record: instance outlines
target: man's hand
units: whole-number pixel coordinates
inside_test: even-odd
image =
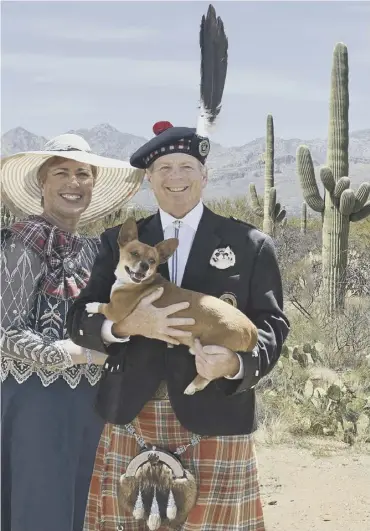
[[[199,340],[196,338],[194,348],[189,351],[195,355],[196,368],[199,375],[209,380],[213,380],[225,377],[234,377],[239,372],[240,366],[240,362],[236,353],[224,347],[215,345],[202,346]]]
[[[186,309],[190,306],[190,302],[183,302],[171,305],[164,308],[156,308],[152,303],[163,295],[163,286],[153,293],[142,299],[133,312],[123,320],[113,325],[112,330],[113,334],[119,337],[141,335],[151,339],[157,339],[177,346],[181,343],[175,338],[180,337],[191,337],[191,331],[185,331],[175,328],[178,326],[190,326],[195,324],[194,318],[178,318],[170,316],[182,310]]]

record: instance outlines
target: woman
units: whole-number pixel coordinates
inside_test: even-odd
[[[95,454],[103,423],[94,410],[94,399],[105,355],[77,346],[67,337],[66,316],[70,305],[87,283],[99,245],[99,239],[79,236],[76,225],[91,223],[115,210],[132,196],[140,186],[144,174],[126,163],[92,154],[89,145],[80,136],[68,134],[57,137],[46,144],[44,151],[17,154],[2,160],[2,200],[15,215],[25,218],[2,231],[1,369],[2,385],[2,531],[81,531]]]

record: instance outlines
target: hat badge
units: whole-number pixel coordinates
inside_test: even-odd
[[[207,138],[203,140],[201,140],[198,147],[200,155],[204,157],[207,156],[210,150],[210,144]]]

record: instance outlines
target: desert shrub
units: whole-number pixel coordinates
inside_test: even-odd
[[[305,435],[327,436],[339,438],[348,444],[352,444],[357,441],[370,442],[370,367],[364,363],[356,369],[339,372],[325,368],[325,348],[322,344],[306,343],[292,347],[285,346],[281,357],[274,371],[259,383],[257,390],[259,397],[259,415],[260,423],[270,429],[276,426],[276,419],[283,420],[286,428],[292,436]]]

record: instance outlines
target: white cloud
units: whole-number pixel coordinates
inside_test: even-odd
[[[154,87],[178,88],[190,90],[198,90],[199,84],[199,61],[154,61],[133,59],[121,57],[61,57],[48,55],[30,54],[4,53],[2,59],[3,77],[7,71],[14,73],[27,75],[31,83],[45,83],[69,85],[73,87],[90,85],[92,90],[96,87],[104,87],[108,90],[112,86],[119,87],[126,86],[135,87],[139,86]],[[288,77],[282,72],[276,72],[259,68],[236,68],[230,65],[224,94],[243,96],[270,96],[301,101],[327,101],[329,87],[320,87],[309,81],[302,80],[301,73],[297,72],[297,78]]]

